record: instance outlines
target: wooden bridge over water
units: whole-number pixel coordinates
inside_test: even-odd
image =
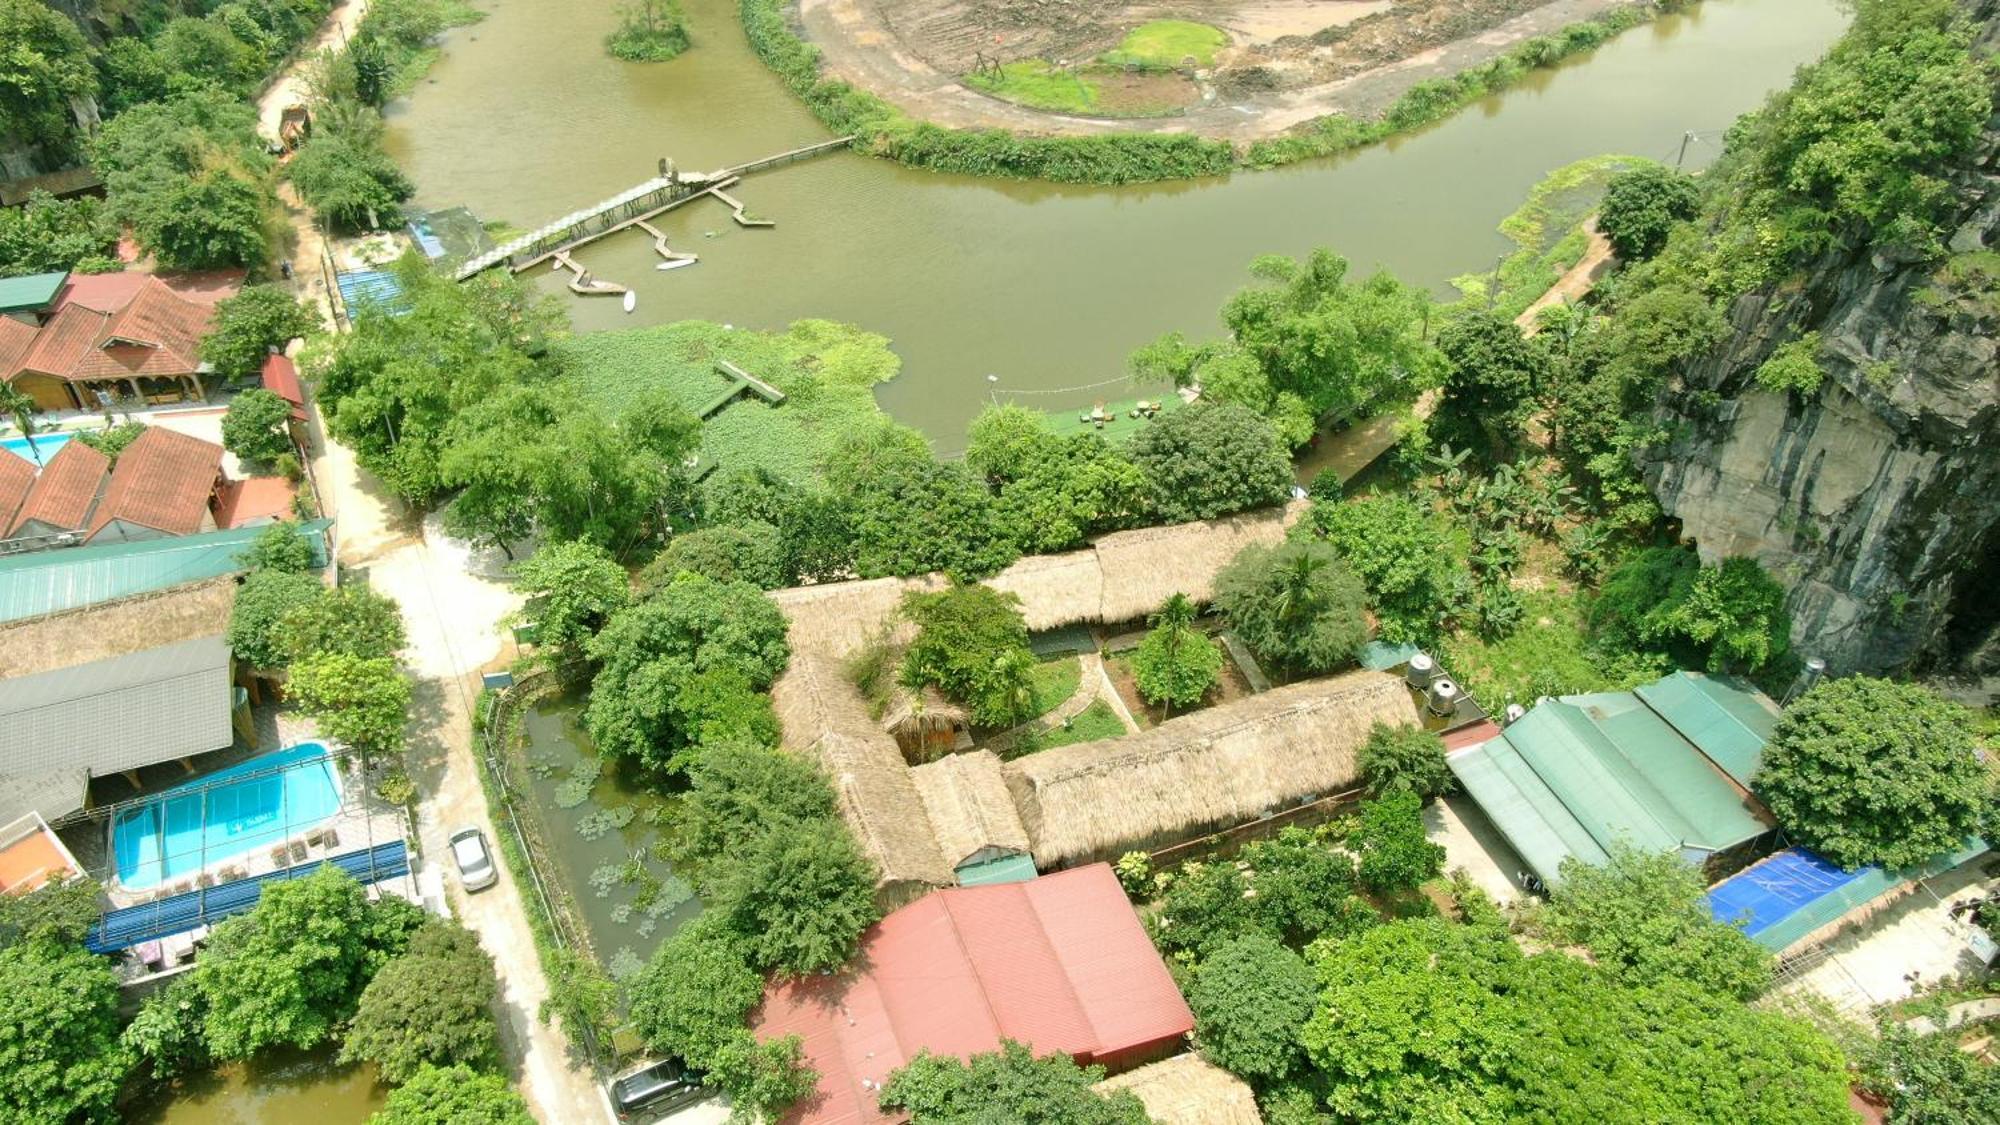
[[[647,221],[694,199],[709,195],[731,207],[734,220],[744,226],[771,226],[772,222],[747,215],[744,205],[725,191],[751,173],[809,158],[850,145],[852,135],[801,147],[715,172],[678,172],[662,161],[663,174],[580,211],[574,212],[462,264],[453,275],[460,282],[503,263],[515,273],[553,259],[577,274],[571,288],[580,293],[622,293],[623,286],[594,281],[568,257],[572,251],[608,235],[638,226],[654,237],[656,249],[668,260],[694,260],[694,255],[670,251],[665,236]]]

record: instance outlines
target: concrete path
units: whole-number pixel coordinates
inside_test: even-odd
[[[1423,817],[1427,840],[1446,849],[1446,871],[1463,869],[1474,883],[1499,905],[1508,904],[1523,895],[1518,876],[1527,866],[1471,799],[1461,794],[1436,799],[1424,808]]]
[[[1780,982],[1779,992],[1811,991],[1828,1000],[1837,1010],[1859,1012],[1908,998],[1922,988],[1983,967],[1972,947],[1971,927],[1948,916],[1951,902],[1993,893],[2000,880],[1983,877],[1984,859],[1919,883],[1912,891],[1825,944],[1825,955],[1791,980]]]
[[[1905,1021],[1904,1026],[1915,1033],[1927,1035],[1943,1030],[1955,1029],[1969,1023],[2000,1019],[2000,997],[1989,997],[1956,1003],[1947,1008],[1942,1025],[1929,1017],[1919,1017]]]

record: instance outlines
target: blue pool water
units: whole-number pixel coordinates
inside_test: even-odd
[[[319,743],[303,743],[252,758],[228,769],[190,781],[166,791],[152,801],[119,814],[112,828],[114,860],[119,880],[127,889],[145,889],[196,871],[207,865],[278,843],[324,823],[340,808],[340,792],[333,761],[322,760],[326,752]]]
[[[72,435],[68,433],[53,433],[51,434],[37,434],[33,440],[35,452],[39,454],[42,464],[46,464],[61,448],[71,440]],[[8,451],[33,464],[35,458],[30,452],[28,439],[23,437],[14,437],[0,440],[0,446],[4,446]]]

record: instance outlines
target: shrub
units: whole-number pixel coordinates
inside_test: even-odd
[[[968,706],[975,724],[1002,728],[1025,720],[1033,709],[1031,671],[1035,663],[1017,596],[974,584],[935,593],[912,592],[904,596],[901,613],[917,625],[918,633],[905,655],[900,676],[911,687],[932,686]]]
[[[1058,1053],[1036,1058],[1028,1045],[1005,1039],[999,1051],[974,1055],[969,1062],[924,1050],[893,1073],[878,1096],[884,1109],[907,1111],[913,1123],[1028,1121],[1062,1122],[1066,1125],[1145,1125],[1150,1121],[1140,1100],[1128,1090],[1100,1096],[1091,1086],[1103,1077],[1103,1067],[1079,1067],[1070,1056]]]
[[[1443,742],[1436,734],[1418,727],[1378,723],[1374,724],[1359,754],[1358,763],[1371,795],[1377,797],[1396,792],[1411,792],[1424,799],[1442,794],[1452,787],[1452,776],[1446,762]]]
[[[1649,163],[1611,178],[1597,214],[1597,224],[1621,259],[1637,263],[1655,256],[1664,245],[1674,224],[1694,218],[1699,208],[1699,192],[1693,178],[1662,166]]]
[[[1197,703],[1219,683],[1224,657],[1220,647],[1194,627],[1195,607],[1185,595],[1176,593],[1151,620],[1152,627],[1133,656],[1133,669],[1138,690],[1149,702],[1170,707],[1185,707]]]
[[[38,939],[0,949],[0,1107],[0,1116],[11,1121],[66,1121],[87,1117],[103,1120],[109,1116],[130,1060],[118,1037],[118,983],[107,960],[85,952],[79,945]]]
[[[1361,582],[1326,543],[1290,541],[1274,546],[1254,544],[1245,547],[1215,578],[1215,602],[1234,632],[1258,654],[1294,672],[1323,673],[1348,665],[1369,637]]]
[[[785,550],[778,528],[761,520],[751,520],[681,533],[670,540],[666,548],[646,566],[640,582],[648,588],[661,587],[682,571],[701,574],[719,581],[744,580],[766,591],[786,585]]]
[[[692,46],[678,0],[631,0],[620,7],[618,27],[607,37],[606,47],[614,57],[628,61],[657,62],[671,60]]]
[[[512,1089],[503,1075],[483,1074],[463,1066],[443,1067],[427,1066],[418,1070],[408,1082],[390,1092],[383,1110],[372,1116],[368,1125],[436,1125],[446,1121],[454,1125],[534,1125],[535,1121],[521,1096]]]
[[[1817,359],[1821,338],[1816,330],[1778,347],[1756,370],[1753,377],[1759,386],[1775,393],[1796,392],[1807,398],[1817,391],[1824,378],[1824,372]]]
[[[1303,1062],[1298,1034],[1312,1013],[1318,997],[1317,981],[1303,957],[1268,937],[1253,934],[1225,942],[1200,965],[1187,999],[1195,1014],[1197,1045],[1209,1060],[1261,1088],[1281,1082]]]

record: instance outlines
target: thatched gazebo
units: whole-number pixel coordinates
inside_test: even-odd
[[[1262,1125],[1253,1090],[1239,1079],[1190,1051],[1101,1081],[1093,1089],[1106,1094],[1128,1089],[1140,1099],[1150,1119],[1163,1125]]]
[[[1374,723],[1414,726],[1419,720],[1411,695],[1398,677],[1361,670],[1327,679],[1289,685],[1233,703],[1185,715],[1134,735],[1048,750],[1005,764],[1002,770],[1031,840],[1035,863],[1044,870],[1099,860],[1114,860],[1127,850],[1149,850],[1243,823],[1303,802],[1351,789],[1359,782],[1358,752]]]

